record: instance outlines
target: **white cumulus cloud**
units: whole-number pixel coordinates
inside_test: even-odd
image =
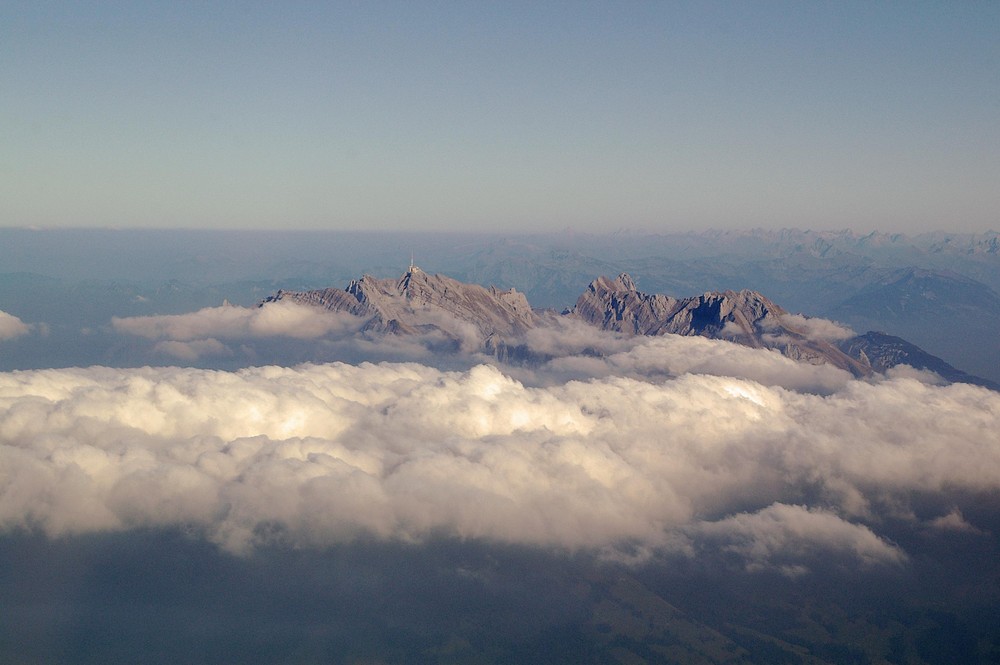
[[[702,522],[691,527],[690,532],[696,534],[707,544],[739,556],[750,570],[774,568],[793,576],[807,571],[798,561],[804,557],[828,554],[850,554],[864,565],[904,563],[907,558],[902,550],[878,536],[867,526],[847,521],[827,509],[776,503],[755,513],[740,513],[715,522]]]
[[[153,348],[154,352],[162,353],[187,361],[194,361],[205,356],[225,356],[232,355],[232,351],[225,345],[213,338],[185,341],[166,340],[158,342]]]
[[[117,331],[147,338],[185,342],[218,338],[239,339],[283,336],[300,339],[313,339],[334,333],[353,332],[361,326],[363,321],[351,315],[287,301],[278,301],[263,307],[250,308],[231,305],[207,308],[186,314],[113,318],[112,325]]]
[[[1000,451],[994,442],[1000,421],[1000,393],[968,385],[933,386],[903,377],[874,383],[847,381],[826,395],[802,393],[741,378],[689,374],[670,380],[611,375],[530,387],[487,365],[453,373],[410,363],[250,368],[236,373],[177,368],[43,370],[0,374],[0,527],[29,526],[54,534],[171,525],[194,527],[222,546],[238,551],[273,537],[306,544],[336,543],[363,534],[410,541],[436,534],[563,548],[609,548],[625,542],[656,548],[682,537],[699,547],[728,548],[751,568],[777,565],[795,573],[808,557],[828,549],[867,563],[897,563],[906,557],[878,532],[881,519],[910,519],[907,504],[913,494],[1000,491]]]
[[[27,334],[31,331],[31,325],[24,323],[20,318],[0,310],[0,341],[12,339]]]
[[[800,314],[784,314],[781,318],[782,323],[788,328],[796,331],[808,338],[817,341],[837,342],[854,337],[857,333],[847,326],[830,320],[816,317],[807,317]]]
[[[611,353],[605,357],[576,355],[555,359],[548,364],[549,369],[570,375],[589,376],[625,375],[639,378],[653,376],[676,376],[692,373],[746,378],[767,385],[814,392],[828,392],[844,387],[852,378],[849,373],[829,365],[814,365],[795,361],[773,350],[754,349],[734,343],[693,336],[664,335],[655,337],[636,337],[616,341],[616,347],[600,349]]]

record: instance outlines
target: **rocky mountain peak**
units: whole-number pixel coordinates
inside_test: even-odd
[[[411,265],[406,273],[400,279],[397,286],[400,292],[405,294],[410,290],[412,284],[417,289],[421,283],[426,284],[429,275],[415,265]]]
[[[903,363],[934,370],[951,380],[973,381],[948,365],[900,339],[874,333],[843,340],[843,329],[830,322],[815,324],[805,317],[790,314],[762,294],[751,290],[712,292],[685,298],[640,292],[630,275],[623,273],[612,279],[604,275],[592,281],[571,310],[563,314],[604,330],[633,335],[655,336],[673,334],[723,339],[751,347],[773,349],[792,359],[817,364],[828,363],[861,377]],[[432,333],[436,338],[463,350],[485,352],[509,361],[538,361],[523,337],[532,328],[545,325],[549,315],[533,311],[524,295],[513,289],[505,290],[465,283],[411,266],[399,279],[379,279],[366,275],[350,282],[346,289],[330,288],[305,292],[280,291],[260,305],[284,299],[364,318],[361,328],[366,332],[399,335]]]
[[[786,311],[758,292],[752,290],[713,292],[681,299],[661,294],[647,294],[637,290],[633,281],[626,273],[613,280],[605,276],[594,280],[580,297],[570,314],[602,329],[631,334],[659,336],[667,334],[694,335],[733,341],[756,348],[773,348],[792,358],[814,363],[829,363],[860,376],[871,372],[871,367],[858,358],[851,357],[826,340],[811,338],[807,332],[785,322]]]
[[[658,335],[669,333],[687,335],[721,333],[727,326],[730,333],[739,333],[751,336],[773,327],[772,322],[786,312],[760,293],[747,290],[742,291],[708,292],[699,296],[680,299],[661,294],[646,294],[639,291],[629,274],[623,273],[615,279],[600,277],[593,281],[577,302],[572,314],[604,329],[633,334]]]
[[[506,291],[464,283],[442,275],[426,273],[414,265],[400,279],[378,279],[368,275],[350,282],[346,289],[329,289],[301,292],[281,291],[268,301],[285,299],[349,313],[369,319],[364,325],[365,330],[392,333],[439,331],[446,336],[467,342],[470,334],[482,339],[520,335],[535,326],[535,315],[523,294],[511,289]]]
[[[636,291],[637,288],[633,280],[629,274],[623,272],[616,277],[615,283],[620,286],[623,290],[630,291]]]

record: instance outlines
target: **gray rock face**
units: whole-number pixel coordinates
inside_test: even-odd
[[[818,339],[780,307],[761,294],[747,290],[739,291],[711,292],[692,297],[679,299],[660,294],[646,294],[638,291],[630,275],[622,274],[613,280],[603,277],[593,280],[570,314],[603,329],[632,334],[657,336],[666,334],[695,335],[732,341],[755,348],[776,349],[791,358],[815,364],[828,363],[859,376],[869,375],[873,371],[871,365],[859,358],[851,357],[827,340]]]
[[[813,319],[792,315],[758,292],[748,290],[715,292],[684,298],[639,292],[632,278],[624,273],[613,279],[604,276],[592,281],[573,309],[562,314],[608,331],[632,335],[655,336],[673,334],[726,340],[751,347],[775,350],[792,359],[813,364],[831,364],[861,378],[902,363],[935,371],[948,380],[989,384],[952,368],[945,362],[900,339],[874,333],[843,339],[823,335]],[[452,348],[483,352],[508,362],[529,363],[545,360],[524,344],[524,335],[533,328],[549,325],[558,315],[551,311],[533,311],[524,295],[512,289],[506,291],[465,283],[413,267],[398,280],[377,279],[367,275],[350,283],[346,289],[330,288],[303,292],[280,291],[260,304],[288,300],[339,312],[344,312],[366,319],[361,329],[370,333],[405,335],[431,334],[444,339]]]
[[[883,372],[895,366],[903,364],[919,369],[933,371],[948,382],[969,383],[1000,391],[1000,384],[986,379],[968,374],[954,367],[940,358],[932,355],[901,338],[880,332],[871,331],[844,341],[839,347],[854,358],[863,359],[871,365],[875,371]]]
[[[281,291],[263,302],[286,300],[322,307],[334,311],[345,312],[367,319],[364,330],[397,334],[414,334],[438,332],[463,344],[482,345],[486,340],[520,336],[535,325],[536,317],[524,295],[514,290],[505,291],[462,282],[440,275],[431,275],[413,266],[400,280],[374,278],[368,275],[353,281],[344,289],[331,288],[304,292]]]
[[[785,311],[760,294],[750,291],[711,293],[680,299],[660,294],[646,294],[638,291],[630,276],[623,273],[613,280],[603,276],[594,280],[579,298],[572,314],[600,328],[631,334],[656,336],[665,334],[698,335],[715,338],[746,337],[745,343],[751,346],[761,346],[755,342],[758,335],[779,326],[778,319]]]

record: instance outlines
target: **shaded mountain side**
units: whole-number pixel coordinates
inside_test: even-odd
[[[896,271],[862,289],[859,293],[843,301],[835,311],[847,315],[859,315],[871,318],[885,318],[889,319],[968,316],[1000,318],[1000,296],[984,284],[955,273],[911,268]]]
[[[279,291],[259,304],[290,301],[346,313],[365,319],[360,329],[369,334],[415,335],[432,334],[450,341],[450,348],[482,352],[506,362],[535,364],[551,359],[533,351],[524,341],[525,333],[534,328],[544,328],[562,316],[602,329],[629,335],[654,336],[673,334],[731,341],[752,348],[771,349],[797,361],[832,365],[861,378],[903,363],[937,372],[945,379],[995,387],[992,382],[966,374],[908,342],[876,332],[854,338],[852,332],[826,320],[791,314],[758,292],[749,290],[714,292],[683,298],[641,292],[628,274],[623,273],[616,278],[600,277],[592,281],[573,308],[559,315],[549,310],[532,310],[525,295],[513,289],[506,290],[469,284],[441,275],[431,275],[414,266],[398,280],[379,279],[366,275],[349,283],[346,289],[333,288],[305,291]]]
[[[1000,326],[1000,295],[986,285],[953,272],[909,268],[893,272],[830,310],[831,316],[861,329],[877,329],[891,332],[956,365],[976,368],[978,372],[994,381],[1000,380],[1000,337],[996,334]]]
[[[847,340],[840,344],[840,349],[855,359],[868,364],[876,371],[883,372],[897,365],[905,364],[917,369],[933,371],[947,381],[974,384],[1000,391],[1000,383],[971,375],[952,366],[942,359],[932,355],[901,338],[881,332],[870,331]]]

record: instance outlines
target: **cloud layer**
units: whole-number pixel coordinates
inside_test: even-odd
[[[854,330],[844,325],[827,319],[816,317],[807,317],[800,314],[784,314],[781,318],[784,325],[798,331],[810,339],[817,341],[837,342],[851,338],[857,334]]]
[[[153,340],[162,340],[154,347],[157,351],[171,355],[183,360],[192,360],[204,355],[227,355],[233,352],[219,340],[247,340],[278,337],[298,339],[315,339],[330,335],[347,335],[357,332],[364,321],[349,314],[330,311],[289,301],[278,301],[263,307],[245,307],[230,305],[206,308],[186,314],[112,318],[112,326],[116,331]]]
[[[450,360],[491,362],[493,358],[479,353],[485,339],[472,325],[440,312],[423,322],[437,324],[452,334],[450,338],[437,329],[421,334],[368,336],[359,332],[365,320],[354,316],[280,300],[255,309],[228,305],[177,315],[114,318],[112,324],[116,331],[153,340],[152,352],[190,363],[202,358],[243,356],[258,363],[262,357],[276,364],[292,364],[306,360],[413,360],[432,363],[439,350],[446,349]],[[537,358],[552,358],[539,373],[510,368],[530,384],[601,376],[662,377],[693,373],[740,377],[772,386],[823,393],[839,389],[852,379],[849,373],[828,365],[812,365],[788,359],[776,351],[752,349],[741,345],[704,338],[670,335],[655,337],[625,335],[602,330],[570,317],[552,317],[543,325],[529,330],[522,338],[506,340],[513,345],[522,344]],[[289,340],[308,341],[307,356]],[[808,319],[819,326],[839,327],[830,321]]]
[[[31,331],[31,326],[26,324],[17,317],[6,312],[0,311],[0,341],[9,340],[26,334]]]
[[[691,374],[664,381],[609,375],[530,388],[488,365],[451,373],[412,363],[250,368],[236,373],[176,368],[41,370],[0,375],[0,527],[35,526],[53,535],[144,526],[185,525],[236,552],[273,539],[305,544],[337,543],[364,534],[411,541],[435,534],[565,548],[613,549],[621,543],[693,552],[702,547],[724,548],[753,566],[800,572],[801,560],[822,551],[845,553],[865,563],[899,564],[906,555],[878,532],[883,519],[914,520],[908,501],[915,494],[1000,490],[1000,452],[994,442],[1000,419],[1000,394],[970,385],[934,386],[904,377],[875,383],[846,381],[828,395],[801,393],[740,378]]]
[[[629,376],[634,378],[671,377],[686,374],[702,374],[743,378],[770,386],[780,386],[794,390],[825,393],[843,388],[853,379],[849,373],[826,364],[814,365],[793,360],[774,350],[754,349],[730,342],[709,339],[698,336],[689,337],[674,335],[654,337],[611,337],[606,333],[596,333],[609,338],[602,344],[594,344],[589,347],[599,350],[604,356],[578,354],[559,357],[547,363],[545,370],[567,377]],[[558,334],[540,329],[532,332],[539,336]]]

